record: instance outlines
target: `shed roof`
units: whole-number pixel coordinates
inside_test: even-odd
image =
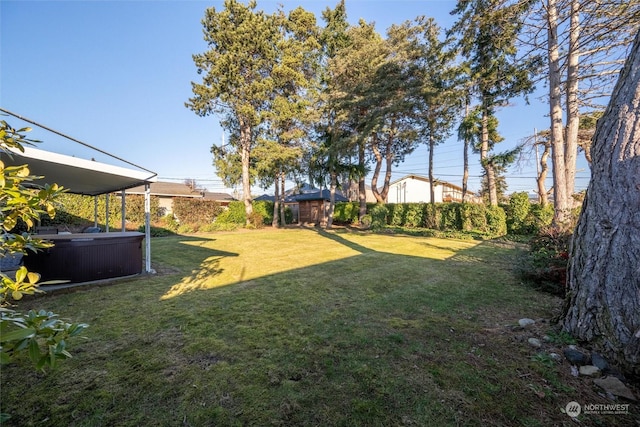
[[[35,183],[56,183],[63,186],[71,193],[93,196],[112,192],[156,181],[156,174],[146,170],[135,170],[94,161],[41,150],[26,146],[23,153],[16,149],[11,149],[11,154],[3,152],[0,156],[6,166],[17,166],[27,164],[32,175],[44,177]]]
[[[324,189],[309,193],[301,194],[294,196],[295,200],[298,201],[323,200],[330,200],[330,190]],[[337,191],[335,197],[335,202],[346,202],[349,200]]]

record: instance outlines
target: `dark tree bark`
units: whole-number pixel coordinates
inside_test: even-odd
[[[280,170],[276,174],[276,178],[274,184],[274,205],[273,210],[272,227],[276,228],[279,226],[280,204]]]
[[[636,374],[640,374],[640,36],[639,32],[604,115],[598,122],[592,149],[592,176],[572,244],[568,278],[568,295],[561,322],[564,329],[580,340],[590,343],[626,370]]]
[[[367,212],[366,189],[365,177],[364,173],[361,173],[358,180],[358,191],[359,209],[358,220],[360,224],[362,221]],[[366,170],[365,169],[366,164],[365,151],[365,145],[361,143],[358,148],[358,163],[362,171]]]

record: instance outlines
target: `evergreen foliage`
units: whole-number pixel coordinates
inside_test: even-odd
[[[201,225],[212,223],[215,219],[223,210],[223,209],[217,201],[180,197],[178,197],[173,199],[172,211],[180,224]]]

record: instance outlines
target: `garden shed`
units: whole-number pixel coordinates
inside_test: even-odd
[[[330,192],[328,189],[325,189],[314,192],[297,195],[295,198],[298,204],[299,218],[299,223],[303,224],[307,223],[311,224],[326,224],[328,218],[330,203]],[[335,202],[346,202],[349,200],[341,194],[336,192],[335,197]]]

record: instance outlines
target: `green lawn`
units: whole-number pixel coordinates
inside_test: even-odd
[[[520,317],[551,318],[561,301],[522,285],[510,269],[520,250],[505,242],[442,239],[311,229],[263,230],[156,238],[152,240],[153,265],[160,274],[23,301],[22,308],[45,308],[90,326],[85,339],[69,343],[74,357],[46,376],[22,364],[2,367],[2,412],[13,415],[7,426],[325,426],[574,425],[560,409],[572,400],[591,399],[585,402],[603,403],[592,390],[582,390],[583,380],[564,375],[569,365],[548,366],[526,342],[526,335],[513,326]],[[626,425],[635,414],[581,418],[583,425]],[[531,334],[549,332],[550,324],[538,326]]]

